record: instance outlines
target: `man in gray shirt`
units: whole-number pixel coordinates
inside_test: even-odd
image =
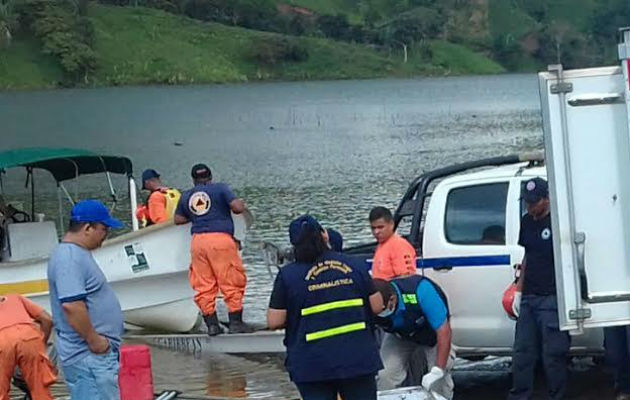
[[[48,262],[48,277],[51,306],[56,337],[56,345],[64,375],[73,400],[119,400],[118,376],[119,366],[119,350],[123,328],[123,314],[117,298],[90,252],[101,246],[110,228],[120,228],[124,225],[119,221],[111,217],[106,207],[95,199],[78,202],[72,209],[69,228],[62,241],[53,252]]]

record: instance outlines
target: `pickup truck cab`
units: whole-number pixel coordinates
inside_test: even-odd
[[[520,196],[521,187],[528,179],[539,176],[546,179],[546,171],[541,154],[492,158],[448,167],[426,173],[412,182],[397,209],[394,216],[398,232],[416,247],[418,272],[437,282],[448,295],[454,344],[459,356],[468,357],[511,354],[514,335],[515,322],[506,315],[501,302],[504,290],[514,279],[514,265],[522,261],[524,250],[517,244],[521,218],[526,211]],[[574,338],[572,352],[582,354],[594,354],[602,351],[603,337],[601,329],[589,329],[584,334]],[[346,249],[346,253],[363,256],[369,264],[375,247],[373,243]]]

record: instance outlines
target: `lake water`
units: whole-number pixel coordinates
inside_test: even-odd
[[[424,171],[462,161],[532,150],[543,147],[536,75],[503,75],[497,76],[441,78],[171,87],[120,88],[0,93],[0,145],[2,149],[37,146],[82,148],[132,158],[137,176],[146,168],[158,169],[165,183],[182,189],[190,187],[190,166],[201,161],[211,166],[216,180],[228,183],[244,199],[256,218],[244,247],[244,259],[249,277],[245,309],[245,319],[262,323],[272,283],[259,248],[263,241],[288,244],[287,229],[290,220],[305,211],[317,216],[325,226],[339,230],[350,245],[371,239],[366,215],[376,204],[394,208],[409,182]],[[195,394],[216,393],[224,382],[235,382],[234,397],[279,398],[296,395],[278,360],[219,356],[197,361],[185,355],[155,350],[160,367],[156,369],[156,380]],[[46,173],[37,173],[38,195],[44,211],[55,210],[56,194]],[[89,179],[67,187],[80,196],[103,197],[104,179]],[[24,193],[24,173],[12,172],[4,180],[5,191]],[[125,204],[124,179],[113,180]]]

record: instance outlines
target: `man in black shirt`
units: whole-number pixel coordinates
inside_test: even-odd
[[[534,380],[534,372],[538,359],[542,358],[550,399],[562,399],[565,394],[567,375],[567,356],[570,344],[569,334],[559,330],[550,213],[547,181],[538,177],[526,182],[521,194],[527,208],[527,214],[522,217],[518,244],[525,248],[525,254],[521,266],[521,274],[518,284],[513,307],[517,320],[512,363],[513,385],[508,398],[511,400],[531,398]]]

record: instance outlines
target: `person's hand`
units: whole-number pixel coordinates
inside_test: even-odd
[[[107,353],[110,347],[109,341],[105,337],[101,335],[96,334],[87,341],[88,347],[91,352],[95,354],[102,354]]]
[[[517,282],[520,277],[522,272],[522,265],[521,263],[517,263],[513,265],[515,282],[516,280]]]
[[[520,314],[520,306],[522,294],[520,291],[516,291],[514,295],[513,303],[512,304],[512,308],[514,315],[518,318]]]
[[[434,366],[429,372],[423,376],[422,381],[422,387],[428,391],[434,390],[435,383],[444,377],[444,372],[440,367]]]

